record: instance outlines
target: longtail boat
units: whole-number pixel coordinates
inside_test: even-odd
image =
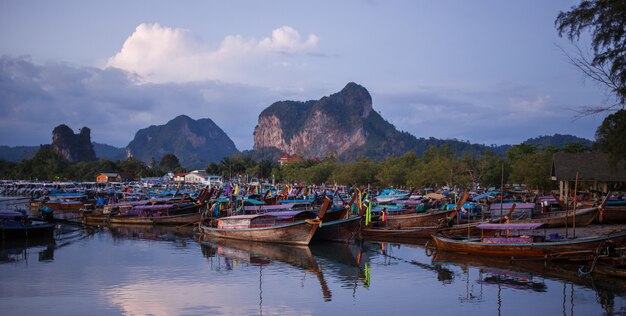
[[[276,243],[308,245],[311,240],[321,221],[319,219],[323,217],[330,204],[330,199],[326,199],[319,215],[309,211],[270,212],[262,214],[242,215],[229,216],[218,219],[217,223],[217,227],[211,227],[204,225],[200,226],[202,233],[207,237],[232,239]]]
[[[120,214],[114,215],[108,218],[108,223],[119,224],[133,224],[156,225],[177,225],[191,223],[200,221],[201,217],[200,208],[201,205],[193,203],[192,204],[182,205],[166,204],[144,205],[136,206],[132,209]]]
[[[363,214],[359,214],[358,216],[349,217],[349,212],[353,203],[355,202],[357,194],[355,193],[350,201],[345,205],[328,210],[321,219],[322,223],[315,233],[313,240],[320,241],[342,242],[347,243],[354,238],[360,238],[360,231],[362,224]]]
[[[319,227],[314,236],[314,240],[319,241],[323,241],[342,242],[346,243],[355,238],[359,238],[363,217],[361,216],[349,217],[351,218],[340,219],[329,222],[322,222]]]
[[[608,200],[602,207],[600,214],[602,214],[596,219],[600,222],[605,223],[626,223],[626,200]]]
[[[548,239],[543,236],[530,236],[526,235],[497,237],[487,237],[472,239],[445,236],[437,234],[432,236],[436,249],[440,250],[500,257],[559,259],[590,257],[602,243],[609,241],[620,244],[626,240],[626,230],[606,236],[587,237],[572,239],[564,239],[560,238]],[[527,223],[493,224],[478,224],[479,229],[506,231],[531,231],[543,227],[542,223]]]
[[[55,226],[55,224],[34,220],[27,217],[24,213],[16,211],[0,211],[0,239],[3,240],[20,238],[43,237],[52,237]]]
[[[385,227],[363,228],[361,234],[366,240],[391,241],[400,241],[409,242],[413,241],[421,243],[424,239],[428,239],[435,234],[439,234],[447,236],[463,236],[468,235],[468,229],[470,237],[480,235],[480,230],[476,227],[481,223],[467,223],[465,224],[454,225],[450,227],[435,226],[423,227],[406,227],[398,229]]]
[[[391,227],[395,228],[412,227],[416,227],[437,226],[440,220],[450,216],[457,211],[453,210],[436,210],[427,211],[423,213],[401,214],[396,215],[390,214],[386,215],[385,221],[376,223],[375,226],[382,227]]]
[[[541,213],[533,213],[531,218],[521,218],[517,219],[509,213],[508,217],[511,223],[542,223],[544,227],[554,228],[567,226],[572,227],[574,224],[578,227],[582,227],[590,225],[598,214],[599,207],[589,207],[585,208],[581,208],[576,210],[558,211],[552,211]],[[504,211],[507,212],[517,204],[505,204]],[[498,208],[499,206],[492,204],[492,207]],[[494,214],[492,210],[492,215]]]
[[[379,227],[368,227],[362,229],[362,236],[366,239],[386,241],[413,241],[413,239],[418,239],[429,238],[434,234],[438,233],[448,235],[463,235],[468,233],[473,234],[477,233],[476,227],[479,223],[472,223],[448,226],[448,224],[453,222],[462,206],[468,198],[468,193],[465,192],[460,201],[452,210],[436,214],[450,214],[450,217],[441,217],[434,224],[431,220],[426,221],[430,225],[397,227],[390,225]]]

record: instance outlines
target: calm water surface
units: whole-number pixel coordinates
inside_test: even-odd
[[[54,240],[29,240],[2,244],[0,255],[0,304],[3,315],[312,315],[595,315],[626,314],[626,284],[623,280],[580,277],[575,271],[548,269],[541,263],[510,263],[442,253],[427,254],[423,246],[372,242],[348,245],[325,243],[302,247],[257,244],[232,241],[199,241],[190,229],[115,227],[96,230],[64,225],[58,229]]]

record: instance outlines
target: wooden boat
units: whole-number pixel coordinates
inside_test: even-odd
[[[590,225],[598,214],[598,207],[588,207],[565,211],[551,211],[539,213],[533,211],[534,204],[530,203],[523,203],[519,205],[509,203],[505,203],[502,211],[510,213],[504,217],[503,221],[507,219],[512,223],[542,223],[546,227],[554,228],[567,226],[571,228],[576,220],[576,227],[582,227]],[[499,204],[491,204],[491,215],[492,219],[496,220],[501,218],[497,211],[494,213],[494,207],[496,210],[500,208]],[[525,206],[530,206],[530,208],[526,208],[526,214],[522,216],[517,215],[516,212],[511,212],[515,205],[517,205],[517,209],[523,208]]]
[[[32,210],[37,210],[45,205],[51,208],[56,211],[77,211],[84,206],[87,200],[87,195],[80,193],[55,193],[47,195],[43,200],[31,202],[30,205]]]
[[[317,241],[321,241],[342,242],[346,243],[355,238],[359,238],[363,216],[356,216],[353,217],[326,222],[322,221],[314,235],[313,240]]]
[[[396,215],[388,214],[387,213],[385,221],[378,222],[373,225],[376,227],[391,227],[399,229],[405,227],[422,227],[437,226],[440,220],[450,216],[457,211],[453,210],[440,210],[436,209],[436,210],[427,211],[423,213],[401,214]]]
[[[201,221],[201,216],[200,209],[202,205],[197,203],[181,204],[173,204],[138,205],[123,209],[118,214],[114,213],[92,213],[83,215],[83,221],[88,223],[117,224],[152,225],[179,225],[197,222]]]
[[[532,220],[525,220],[522,222],[535,223],[543,223],[545,227],[563,227],[567,226],[571,228],[574,224],[578,227],[582,227],[590,225],[598,214],[598,207],[591,207],[587,208],[583,208],[575,210],[553,212],[549,212],[542,214],[534,215]]]
[[[201,221],[201,214],[196,212],[197,213],[193,213],[174,215],[152,216],[125,216],[123,215],[113,216],[108,219],[108,223],[115,224],[155,225],[181,225],[193,223]]]
[[[434,226],[426,227],[408,227],[397,229],[393,228],[381,227],[363,228],[361,234],[366,240],[391,241],[398,241],[409,242],[414,241],[419,243],[423,243],[424,239],[430,239],[433,234],[440,234],[446,236],[467,236],[469,231],[469,236],[476,236],[480,235],[480,230],[476,228],[480,223],[475,222],[456,225],[449,227]]]
[[[607,223],[626,223],[626,200],[608,200],[603,206],[599,216],[597,218],[598,222]]]
[[[440,250],[464,253],[516,258],[529,258],[560,259],[589,257],[601,243],[609,241],[620,243],[626,240],[626,230],[606,236],[588,237],[573,239],[559,239],[549,240],[542,236],[529,236],[523,235],[511,237],[487,237],[472,239],[453,237],[448,237],[438,234],[432,236],[436,250]],[[531,231],[544,226],[540,223],[514,223],[510,224],[481,224],[476,227],[482,229],[505,231]]]
[[[419,239],[429,238],[434,234],[438,233],[448,235],[465,235],[470,229],[470,234],[477,234],[476,225],[479,223],[473,223],[454,225],[448,225],[454,221],[454,218],[458,215],[458,211],[468,198],[468,193],[465,192],[460,201],[454,208],[448,211],[437,213],[440,214],[450,214],[450,217],[441,217],[433,224],[430,219],[426,222],[431,224],[427,225],[412,227],[414,226],[397,227],[389,225],[385,227],[367,227],[362,229],[362,235],[365,239],[387,241],[402,241],[407,242],[416,241],[420,243],[424,241]]]
[[[326,241],[347,243],[354,238],[360,238],[360,230],[362,226],[363,213],[357,216],[349,217],[349,211],[356,198],[356,194],[354,194],[350,202],[345,205],[328,210],[321,219],[321,222],[317,230],[314,235],[313,240],[318,241]]]
[[[330,199],[326,199],[319,215],[309,211],[271,212],[263,214],[239,215],[224,217],[217,220],[217,227],[211,227],[204,225],[200,226],[201,231],[206,237],[234,239],[263,242],[293,244],[308,245],[318,227],[320,222],[319,218],[323,217],[330,204]]]
[[[52,237],[55,226],[55,224],[31,219],[27,217],[24,213],[15,211],[2,211],[0,214],[0,237],[2,240],[37,237]]]

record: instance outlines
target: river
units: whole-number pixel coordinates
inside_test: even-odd
[[[369,242],[349,244],[317,243],[304,247],[261,244],[223,240],[200,240],[191,228],[109,227],[96,229],[60,224],[53,240],[22,240],[15,242],[2,242],[0,257],[0,304],[3,315],[386,315],[609,315],[626,313],[626,282],[622,280],[593,278],[589,276],[579,276],[575,269],[565,270],[538,262],[509,262],[427,251],[422,245]]]

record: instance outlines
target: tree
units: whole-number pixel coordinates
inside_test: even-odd
[[[464,164],[467,169],[467,173],[472,183],[471,189],[477,189],[478,185],[485,187],[486,186],[491,186],[495,184],[493,177],[488,177],[493,174],[497,174],[498,176],[497,180],[500,181],[500,157],[494,152],[490,150],[486,150],[480,157],[467,153],[461,158]]]
[[[159,163],[159,167],[164,170],[169,172],[173,171],[179,167],[180,167],[180,163],[179,160],[176,155],[169,153],[171,154],[166,154],[162,156]]]
[[[560,36],[566,35],[570,41],[578,40],[582,33],[590,31],[594,56],[590,58],[586,57],[579,47],[578,52],[578,57],[573,57],[566,53],[571,63],[584,73],[589,78],[607,87],[618,98],[618,103],[613,105],[589,107],[582,110],[583,114],[596,113],[609,110],[624,109],[626,98],[626,0],[584,0],[577,6],[572,7],[570,11],[560,12],[554,23]]]
[[[612,164],[616,164],[618,160],[626,158],[626,109],[622,109],[608,116],[598,128],[596,132],[596,142],[595,146],[602,151],[608,154]]]
[[[212,163],[209,163],[205,169],[205,170],[208,174],[215,175],[219,174],[220,172],[220,168],[218,164],[214,162],[210,162]]]
[[[400,157],[391,156],[379,163],[379,178],[382,184],[388,186],[407,186],[407,178],[411,171],[419,167],[420,161],[415,152],[411,151]]]

